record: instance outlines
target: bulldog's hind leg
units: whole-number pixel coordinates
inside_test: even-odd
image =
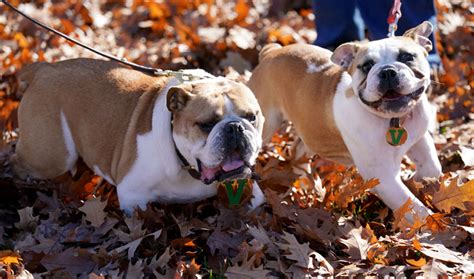
[[[78,156],[73,142],[72,135],[65,118],[62,113],[39,114],[38,110],[27,105],[19,114],[20,135],[15,154],[12,156],[11,161],[14,173],[21,178],[30,177],[40,179],[47,179],[56,177],[70,170],[75,166]]]

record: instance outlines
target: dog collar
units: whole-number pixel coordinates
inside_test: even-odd
[[[171,113],[170,125],[171,127],[171,135],[174,147],[175,150],[178,157],[181,162],[182,166],[183,169],[187,170],[190,176],[198,180],[200,180],[201,176],[200,170],[198,170],[193,166],[189,163],[179,150],[173,137],[173,113]]]
[[[390,125],[386,133],[386,139],[387,143],[393,146],[399,146],[403,145],[406,141],[408,137],[408,133],[406,129],[401,126],[400,122],[400,118],[391,118],[390,121]]]

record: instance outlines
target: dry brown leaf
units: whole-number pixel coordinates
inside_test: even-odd
[[[20,218],[19,222],[18,222],[14,224],[16,228],[23,230],[33,230],[35,229],[37,225],[39,220],[39,216],[33,216],[33,207],[25,207],[25,208],[18,210],[18,213]]]
[[[104,210],[107,205],[107,201],[101,201],[100,197],[95,197],[93,198],[85,201],[84,205],[78,208],[81,212],[85,213],[85,220],[90,222],[92,226],[96,227],[96,228],[101,226],[104,222],[106,217],[106,214]]]
[[[349,238],[345,239],[338,240],[348,248],[344,251],[350,255],[351,259],[356,260],[362,259],[363,260],[367,259],[367,253],[369,246],[369,237],[367,237],[368,233],[366,229],[361,226],[357,228],[353,228],[346,234]]]
[[[456,207],[463,210],[467,210],[464,204],[464,202],[474,201],[474,180],[471,180],[460,186],[457,185],[457,181],[454,177],[447,186],[446,184],[446,180],[441,183],[439,191],[434,193],[432,202],[435,207],[450,214],[452,207]]]
[[[225,276],[230,279],[242,279],[247,278],[251,279],[256,278],[266,278],[266,277],[269,272],[269,270],[264,270],[263,265],[256,268],[253,266],[255,255],[247,261],[242,262],[241,266],[236,264],[229,267],[228,267],[225,273]]]
[[[49,271],[57,269],[62,269],[71,274],[71,275],[75,275],[83,273],[87,273],[91,271],[95,265],[92,259],[91,255],[87,250],[79,248],[70,248],[60,253],[48,254],[44,256],[41,260],[41,264]]]
[[[132,241],[128,243],[113,250],[114,251],[118,253],[120,253],[128,249],[127,255],[128,259],[131,259],[134,255],[136,250],[144,238],[149,236],[153,236],[155,241],[161,234],[161,230],[158,230],[154,232],[146,235],[142,237]]]

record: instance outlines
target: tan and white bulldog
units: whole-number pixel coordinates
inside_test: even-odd
[[[431,43],[427,38],[432,31],[432,24],[426,22],[408,31],[404,35],[365,43],[345,43],[332,52],[312,45],[292,45],[284,47],[275,44],[265,45],[260,54],[260,63],[254,71],[248,85],[256,95],[266,119],[263,135],[264,141],[268,141],[284,119],[292,121],[298,134],[309,151],[346,164],[355,163],[364,179],[377,178],[381,183],[372,190],[392,209],[396,210],[410,198],[413,202],[415,212],[424,217],[431,212],[409,191],[400,178],[400,166],[402,158],[406,153],[416,163],[417,177],[438,177],[442,172],[432,138],[427,129],[433,112],[425,93],[430,83],[430,71],[426,56],[431,47]],[[392,118],[399,118],[408,135],[405,144],[393,146],[386,141],[387,133]],[[402,140],[401,134],[395,133],[393,140],[398,142]]]
[[[150,76],[109,61],[89,59],[75,59],[54,63],[36,63],[25,68],[19,75],[22,87],[26,87],[19,109],[19,122],[20,136],[12,162],[16,174],[42,179],[51,178],[73,170],[79,157],[93,170],[112,184],[116,185],[121,208],[130,213],[136,205],[144,208],[149,201],[180,203],[195,201],[215,195],[217,191],[218,181],[249,176],[261,146],[261,136],[264,120],[257,101],[247,86],[221,77],[215,77],[201,70],[186,70],[191,74],[206,78],[182,83],[176,78]],[[263,194],[255,182],[251,207],[256,207],[264,201]]]

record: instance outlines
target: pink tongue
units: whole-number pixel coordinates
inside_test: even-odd
[[[202,165],[201,174],[201,180],[207,179],[209,180],[214,178],[216,174],[220,169],[220,166],[218,166],[214,168],[207,168],[206,166]]]
[[[233,159],[228,161],[227,161],[222,164],[222,169],[226,172],[228,172],[239,168],[244,165],[244,162],[241,160],[237,159]]]

